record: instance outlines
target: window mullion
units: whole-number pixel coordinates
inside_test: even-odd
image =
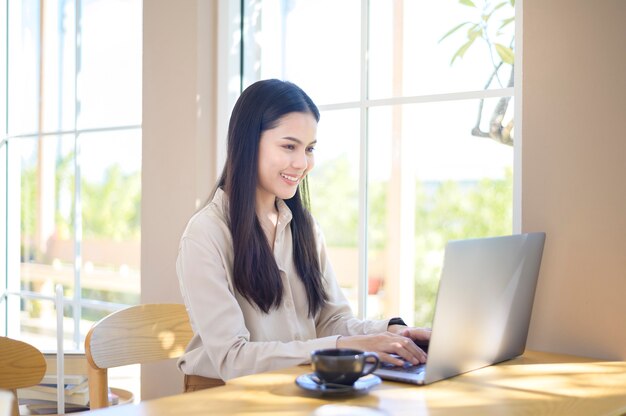
[[[366,104],[368,97],[368,60],[369,6],[369,0],[361,0],[361,22],[360,81],[360,122],[359,133],[360,137],[359,178],[359,216],[358,259],[359,263],[358,270],[358,316],[363,319],[367,316],[368,271],[367,256],[368,251],[367,234],[368,204],[368,156],[367,119],[368,109]]]
[[[337,110],[358,108],[363,106],[368,108],[375,107],[401,105],[423,103],[430,103],[450,101],[473,100],[478,100],[488,98],[497,98],[511,96],[515,96],[515,87],[510,88],[493,89],[485,90],[465,91],[446,93],[412,96],[403,96],[374,99],[367,99],[360,101],[335,103],[331,104],[322,104],[318,106],[321,111],[328,111]]]
[[[514,159],[513,164],[514,168],[513,183],[513,211],[512,216],[513,220],[512,229],[513,234],[522,232],[522,223],[521,219],[522,205],[522,186],[521,182],[522,174],[522,144],[523,140],[522,107],[523,109],[522,101],[523,97],[522,95],[523,41],[522,31],[523,25],[523,2],[519,0],[515,4],[515,17],[516,21],[515,32],[515,56],[514,93],[511,94],[514,98],[515,105],[514,112],[515,127],[516,133],[514,149]]]
[[[73,331],[75,347],[80,349],[80,322],[82,314],[81,301],[81,279],[82,257],[82,210],[81,187],[80,154],[80,133],[74,134],[74,173],[75,177],[74,198],[75,205],[74,218],[75,227],[74,230],[74,272],[73,321]],[[74,45],[75,49],[74,76],[74,130],[76,131],[78,127],[78,113],[80,108],[78,94],[78,76],[81,64],[81,19],[82,13],[81,2],[77,1],[75,8],[75,34]]]

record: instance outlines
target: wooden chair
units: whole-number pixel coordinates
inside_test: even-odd
[[[16,390],[19,388],[23,388],[37,385],[42,379],[46,371],[46,362],[43,355],[38,349],[27,343],[4,337],[0,337],[0,389],[4,389],[12,391],[14,398],[12,408],[12,416],[19,416],[19,409]]]
[[[85,351],[88,365],[90,408],[95,409],[109,406],[107,368],[158,361],[180,357],[192,337],[193,333],[185,307],[181,304],[142,304],[114,312],[93,325],[85,338]]]

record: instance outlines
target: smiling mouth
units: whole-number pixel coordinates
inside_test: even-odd
[[[298,183],[299,179],[299,177],[297,176],[293,176],[282,173],[281,174],[281,178],[282,176],[285,180],[286,179],[291,182]]]

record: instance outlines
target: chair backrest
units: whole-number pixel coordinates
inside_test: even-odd
[[[89,383],[90,408],[94,409],[108,406],[108,388],[107,369],[132,364],[140,364],[174,358],[181,356],[192,337],[193,333],[185,307],[181,304],[142,304],[114,312],[94,324],[85,338],[85,352],[89,367],[88,371]]]
[[[0,389],[12,390],[14,397],[12,409],[12,415],[19,415],[19,411],[16,390],[20,388],[28,387],[36,385],[41,381],[46,371],[46,362],[41,351],[27,343],[5,337],[0,337]]]

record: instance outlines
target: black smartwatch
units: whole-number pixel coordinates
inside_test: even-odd
[[[399,325],[408,326],[403,320],[403,319],[399,317],[395,317],[391,319],[390,319],[388,323],[388,327],[392,325]]]

